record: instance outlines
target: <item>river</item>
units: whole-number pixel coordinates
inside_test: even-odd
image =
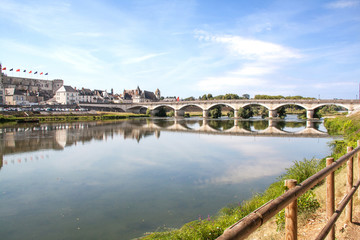
[[[321,158],[330,154],[331,150],[327,145],[331,140],[321,122],[308,122],[299,120],[294,116],[290,116],[284,121],[270,121],[255,119],[248,121],[236,121],[228,119],[214,120],[205,120],[201,118],[179,119],[138,119],[114,122],[59,123],[45,124],[0,126],[0,203],[0,239],[131,239],[142,236],[146,232],[170,228],[179,227],[186,222],[215,215],[224,206],[240,202],[250,197],[253,193],[262,191],[290,166],[294,160],[301,160],[305,158]]]

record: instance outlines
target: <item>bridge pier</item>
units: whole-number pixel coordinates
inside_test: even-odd
[[[313,119],[314,114],[314,110],[312,109],[308,109],[306,113],[307,117],[307,119]]]
[[[235,119],[239,118],[238,115],[238,110],[236,109],[234,109],[234,117]]]
[[[184,116],[185,111],[183,110],[174,110],[174,114],[175,118],[182,117]]]
[[[274,125],[275,125],[273,120],[271,119],[269,119],[268,122],[268,127],[274,127]]]
[[[307,120],[306,123],[306,128],[314,128],[314,122],[309,120]]]
[[[277,110],[270,110],[269,108],[269,118],[276,118],[277,116]]]
[[[203,118],[207,118],[208,116],[209,111],[207,110],[203,110]]]

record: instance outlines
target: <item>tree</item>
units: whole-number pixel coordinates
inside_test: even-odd
[[[194,101],[196,99],[192,96],[187,98],[183,99],[186,101]]]
[[[166,112],[166,108],[164,107],[160,107],[158,111],[155,115],[155,116],[160,117],[166,117],[167,116]]]
[[[238,112],[238,116],[242,118],[247,119],[253,116],[254,113],[253,112],[251,108],[249,107],[245,107],[243,108],[239,108]]]
[[[221,106],[216,106],[212,108],[209,112],[210,117],[213,118],[218,118],[222,116],[221,110]]]
[[[245,99],[250,99],[250,95],[248,94],[244,94],[241,96]]]
[[[277,112],[279,117],[281,118],[285,118],[286,116],[286,109],[284,106],[277,109],[279,110]]]

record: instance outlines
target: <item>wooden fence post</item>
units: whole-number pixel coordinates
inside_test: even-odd
[[[326,210],[327,220],[329,221],[333,214],[335,210],[334,187],[334,172],[333,172],[327,176],[326,181],[326,196],[327,194],[326,201]],[[333,226],[329,232],[327,236],[327,240],[335,240],[335,226]],[[327,158],[326,161],[326,166],[327,166],[331,165],[334,161],[334,158]]]
[[[353,185],[353,157],[351,157],[347,162],[347,193],[348,195],[351,190]],[[346,222],[347,220],[350,224],[352,221],[352,202],[353,202],[351,198],[346,208]],[[352,151],[354,149],[351,147],[347,147],[347,151],[348,153]]]
[[[297,240],[297,199],[296,199],[288,205],[285,209],[285,239],[288,240]],[[293,179],[288,179],[290,180],[285,180],[285,186],[287,186],[289,190],[293,188],[297,185],[297,181]]]

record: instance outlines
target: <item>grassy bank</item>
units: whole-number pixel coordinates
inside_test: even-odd
[[[315,159],[299,161],[295,161],[293,165],[287,169],[285,174],[279,177],[277,181],[269,186],[266,192],[254,194],[252,198],[236,205],[225,207],[215,216],[209,216],[204,219],[200,219],[187,223],[179,229],[164,229],[166,231],[150,233],[146,236],[142,238],[147,240],[156,239],[215,239],[222,234],[225,229],[267,202],[279,196],[284,193],[284,188],[283,183],[285,179],[295,179],[300,183],[320,170],[325,167],[325,158],[323,159]],[[329,134],[336,135],[343,135],[343,140],[337,140],[332,143],[333,152],[332,156],[336,159],[345,154],[346,146],[356,146],[356,142],[360,137],[360,113],[349,117],[342,116],[335,118],[325,120],[325,125],[328,130]],[[313,192],[309,191],[298,199],[298,207],[299,213],[313,213],[320,205]],[[284,225],[284,210],[275,216],[278,230],[282,229]]]
[[[141,117],[147,117],[149,116],[144,114],[124,113],[107,113],[101,112],[103,113],[81,114],[76,114],[72,113],[66,114],[51,114],[47,115],[35,114],[31,114],[28,116],[24,116],[24,113],[20,113],[12,115],[0,115],[0,123],[19,122],[62,122],[85,121],[99,121],[114,120],[134,118]]]

